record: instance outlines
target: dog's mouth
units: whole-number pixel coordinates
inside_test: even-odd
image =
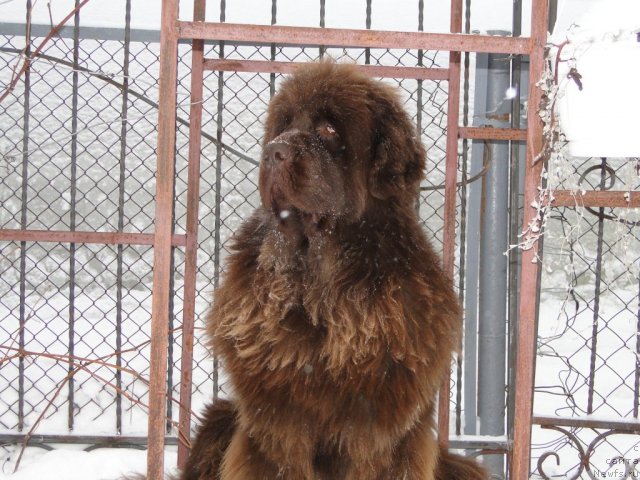
[[[327,215],[317,212],[309,212],[303,211],[298,208],[289,205],[285,206],[280,206],[275,203],[272,206],[272,212],[280,225],[284,227],[293,227],[296,225],[300,225],[304,227],[313,227],[317,230],[322,228],[326,221]]]
[[[323,220],[324,216],[318,213],[312,212],[304,212],[290,208],[286,208],[275,212],[281,222],[286,222],[292,214],[299,216],[306,223],[318,224]]]

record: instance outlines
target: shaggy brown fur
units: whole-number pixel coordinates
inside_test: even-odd
[[[425,153],[411,122],[391,88],[361,75],[354,67],[325,62],[304,67],[286,81],[269,106],[259,180],[262,204],[236,234],[222,287],[218,289],[206,324],[211,347],[223,362],[234,389],[233,402],[217,402],[208,409],[195,441],[183,480],[381,480],[484,479],[486,474],[474,463],[439,450],[433,431],[433,417],[438,388],[448,373],[452,354],[460,342],[461,324],[456,296],[421,228],[414,208],[425,165]]]

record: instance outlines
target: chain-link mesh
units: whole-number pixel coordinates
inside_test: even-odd
[[[632,478],[637,472],[638,425],[640,362],[640,311],[638,307],[638,258],[640,254],[640,236],[638,230],[638,210],[631,208],[584,207],[576,197],[576,208],[555,208],[549,213],[544,241],[542,282],[538,345],[535,413],[539,416],[559,417],[555,426],[536,430],[533,454],[537,464],[536,473],[546,479],[553,475],[577,475],[581,478]],[[637,159],[594,159],[550,163],[548,178],[551,187],[575,191],[636,191],[640,186]],[[550,450],[561,456],[559,466],[549,456]],[[565,419],[587,420],[578,425]],[[624,477],[628,465],[635,473]]]
[[[100,418],[100,432],[145,435],[151,293],[152,247],[140,246],[3,242],[0,306],[4,319],[0,326],[1,344],[12,358],[3,364],[0,377],[9,386],[0,396],[4,430],[24,433],[36,424],[40,432],[81,435],[93,433]],[[3,186],[0,228],[13,228],[144,233],[153,232],[159,44],[151,41],[120,41],[78,38],[76,61],[73,38],[54,38],[32,65],[27,76],[3,104],[2,129],[6,132],[1,145],[7,173],[0,180]],[[227,240],[260,201],[257,192],[257,165],[266,106],[283,76],[234,72],[207,72],[204,81],[203,143],[200,178],[199,235],[193,387],[194,412],[213,395],[226,395],[225,384],[204,344],[202,319],[224,264]],[[428,151],[428,177],[424,187],[441,186],[444,176],[446,83],[437,81],[386,80],[399,88],[403,101],[419,128]],[[182,233],[186,230],[187,164],[191,46],[179,45],[178,119],[176,140],[175,232]],[[184,249],[175,248],[174,270],[168,388],[175,400],[179,395]],[[256,47],[209,44],[205,53],[209,57],[305,62],[319,58],[320,49],[299,47]],[[442,247],[444,189],[424,190],[420,204],[422,218],[439,251]],[[370,50],[368,57],[371,64],[394,66],[418,66],[418,54],[412,51]],[[8,83],[11,69],[24,45],[24,38],[5,34],[2,38],[3,82]],[[365,49],[324,49],[323,54],[343,61],[364,61]],[[443,55],[420,55],[420,61],[431,66],[448,61]],[[177,420],[177,406],[169,401],[169,416]],[[25,356],[16,354],[24,347]]]
[[[77,435],[97,432],[144,433],[146,422],[144,409],[134,407],[139,403],[145,404],[151,295],[152,249],[145,246],[8,242],[2,245],[1,325],[3,353],[11,359],[2,364],[2,377],[9,387],[2,396],[2,420],[5,430],[26,432],[35,427],[51,434],[72,432]],[[151,232],[153,228],[156,109],[147,103],[128,100],[122,95],[123,42],[81,39],[74,61],[74,39],[53,38],[5,103],[0,118],[4,135],[2,142],[3,165],[0,228],[101,232]],[[129,85],[143,95],[158,82],[152,71],[157,64],[158,49],[155,43],[132,43],[131,72],[137,79]],[[1,42],[3,86],[7,85],[25,39],[4,35]],[[126,107],[129,111],[125,120],[121,114]]]

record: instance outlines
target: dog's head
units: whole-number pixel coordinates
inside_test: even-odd
[[[320,228],[330,219],[353,223],[361,218],[365,211],[382,201],[409,206],[415,201],[425,162],[425,155],[414,126],[398,99],[394,90],[380,82],[365,77],[354,66],[322,62],[300,67],[295,74],[284,81],[280,90],[270,103],[266,122],[260,171],[260,190],[263,206],[273,212],[282,224],[297,221]]]

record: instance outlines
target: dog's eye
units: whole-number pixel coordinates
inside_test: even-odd
[[[325,139],[331,139],[335,138],[338,134],[335,128],[332,124],[328,122],[324,122],[318,126],[317,131],[320,136]]]

